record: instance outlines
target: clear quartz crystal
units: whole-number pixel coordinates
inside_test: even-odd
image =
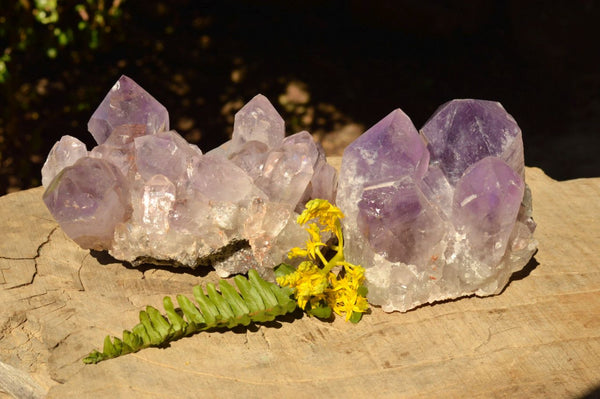
[[[42,168],[42,185],[47,188],[56,175],[64,168],[72,165],[79,159],[88,155],[88,152],[84,143],[77,139],[69,135],[65,135],[53,146]]]
[[[262,94],[255,97],[236,114],[232,140],[206,154],[169,128],[169,119],[165,108],[132,80],[123,75],[110,91],[90,120],[88,128],[99,144],[88,153],[82,143],[67,135],[53,149],[43,170],[44,180],[49,185],[44,198],[48,208],[69,236],[85,248],[106,249],[116,258],[137,265],[147,262],[193,267],[212,264],[221,276],[248,271],[249,266],[256,268],[264,277],[273,278],[272,268],[287,259],[287,251],[305,240],[305,231],[295,223],[297,212],[315,194],[334,198],[338,174],[327,162],[322,150],[305,131],[286,138],[283,120],[269,101]]]
[[[479,100],[454,100],[440,107],[419,133],[405,114],[398,109],[384,118],[351,144],[344,152],[336,200],[344,213],[345,250],[349,261],[365,266],[370,303],[382,306],[385,311],[405,311],[425,303],[474,294],[488,295],[500,292],[513,272],[522,268],[530,259],[537,245],[532,235],[536,225],[531,218],[531,201],[524,180],[523,149],[520,128],[499,103]]]
[[[247,142],[255,141],[266,144],[269,149],[275,148],[280,145],[285,135],[284,121],[266,97],[260,94],[256,96],[236,113],[234,124],[234,130],[231,142],[231,149],[236,150],[240,148]]]

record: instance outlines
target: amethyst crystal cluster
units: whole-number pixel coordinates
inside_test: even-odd
[[[296,213],[311,198],[334,199],[337,175],[335,169],[327,163],[323,152],[308,132],[301,132],[285,138],[284,121],[265,97],[259,94],[236,114],[232,140],[205,155],[169,127],[169,117],[166,109],[132,80],[123,75],[113,87],[90,119],[88,128],[98,145],[88,152],[84,144],[74,137],[64,136],[52,149],[42,170],[45,203],[66,233],[83,248],[108,251],[116,258],[137,265],[148,262],[190,266],[212,264],[222,277],[256,268],[267,278],[272,272],[272,268],[284,260],[289,249],[305,240],[305,232],[295,223]]]
[[[148,262],[190,266],[212,264],[222,277],[256,268],[264,277],[272,277],[272,268],[286,259],[287,250],[304,243],[307,233],[294,222],[298,212],[310,198],[334,199],[347,217],[343,220],[346,260],[366,267],[370,303],[382,306],[385,311],[407,310],[424,303],[472,294],[487,295],[500,292],[513,272],[527,264],[537,245],[532,236],[535,225],[531,217],[531,196],[525,183],[521,130],[499,103],[475,100],[455,100],[441,106],[419,133],[402,110],[393,111],[345,149],[337,188],[337,174],[307,131],[285,137],[283,119],[263,95],[256,96],[236,114],[232,140],[205,154],[170,128],[167,109],[125,75],[114,86],[89,121],[88,128],[98,145],[88,152],[83,142],[65,135],[52,149],[42,170],[45,203],[68,236],[85,249],[107,250],[116,258],[137,265]]]
[[[348,260],[365,266],[370,303],[381,305],[385,311],[405,311],[421,304],[473,294],[488,295],[500,292],[513,272],[520,270],[529,260],[538,245],[532,237],[535,225],[531,217],[531,195],[524,181],[524,164],[521,132],[515,121],[499,103],[479,100],[455,100],[441,106],[419,132],[400,109],[395,110],[363,134],[346,149],[343,155],[337,198],[338,205],[347,216],[344,220],[345,250]]]

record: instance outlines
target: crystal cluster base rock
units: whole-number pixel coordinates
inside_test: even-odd
[[[131,79],[123,75],[113,87],[90,119],[88,127],[98,145],[88,152],[83,143],[67,135],[54,146],[43,168],[44,201],[65,232],[83,248],[107,251],[116,258],[137,265],[148,262],[192,266],[212,264],[221,276],[244,272],[253,267],[267,277],[271,277],[273,267],[286,259],[287,251],[305,240],[305,231],[295,223],[297,212],[309,199],[318,197],[334,200],[338,174],[326,161],[324,153],[306,131],[285,138],[284,121],[264,95],[257,95],[236,114],[232,140],[205,154],[170,128],[167,110]]]
[[[524,181],[523,147],[520,128],[499,103],[479,100],[455,100],[441,106],[418,133],[408,116],[398,109],[392,112],[348,146],[343,155],[337,195],[337,204],[347,216],[344,220],[345,250],[348,261],[365,266],[370,303],[382,306],[385,311],[406,311],[422,304],[474,294],[482,296],[499,293],[507,283],[511,274],[525,266],[538,246],[533,237],[535,225],[531,217],[531,195]]]

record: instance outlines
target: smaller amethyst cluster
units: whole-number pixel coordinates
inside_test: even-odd
[[[533,238],[535,224],[531,217],[531,195],[524,181],[523,147],[520,127],[499,103],[479,100],[455,100],[441,106],[419,132],[400,109],[393,111],[357,139],[344,152],[339,178],[307,131],[285,137],[284,121],[265,97],[258,94],[236,114],[232,140],[205,154],[170,128],[167,110],[132,80],[124,76],[119,79],[90,119],[88,128],[98,145],[88,152],[83,142],[66,135],[53,147],[42,170],[45,203],[66,234],[84,248],[109,251],[115,258],[137,265],[147,262],[189,266],[212,264],[222,277],[256,268],[264,277],[272,278],[272,268],[286,259],[287,250],[306,241],[306,232],[294,222],[298,213],[310,198],[334,199],[346,216],[343,220],[346,260],[365,267],[370,302],[388,311],[405,311],[425,303],[472,294],[488,295],[500,292],[512,273],[526,265],[538,245]]]
[[[88,152],[84,144],[72,136],[65,136],[53,147],[43,168],[44,201],[67,235],[84,248],[109,251],[114,257],[137,265],[146,262],[177,264],[193,267],[202,264],[213,264],[223,277],[255,267],[268,277],[271,269],[285,259],[288,250],[304,240],[305,233],[295,222],[296,212],[311,198],[334,199],[337,175],[335,169],[327,163],[323,152],[308,132],[301,132],[285,138],[284,121],[265,97],[259,94],[236,114],[232,140],[206,154],[169,128],[169,117],[165,108],[131,79],[123,75],[113,87],[90,119],[88,128],[98,145]]]

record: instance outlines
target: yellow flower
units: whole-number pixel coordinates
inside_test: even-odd
[[[368,308],[368,303],[365,297],[358,294],[358,290],[364,281],[364,270],[361,266],[355,265],[345,262],[341,262],[345,270],[345,274],[343,278],[336,278],[330,279],[330,283],[331,287],[328,291],[327,301],[335,313],[341,315],[345,312],[345,318],[347,322],[354,312],[365,312]]]
[[[276,281],[283,286],[288,286],[294,289],[294,294],[300,307],[304,310],[309,300],[312,305],[325,298],[325,290],[329,284],[327,276],[318,266],[309,261],[305,261],[300,264],[295,272],[279,278]]]
[[[324,230],[336,233],[339,228],[340,228],[339,219],[343,218],[344,216],[340,209],[330,203],[326,200],[320,199],[313,199],[306,204],[305,209],[297,219],[297,223],[302,225],[313,219],[317,219],[320,224],[324,226]]]
[[[318,257],[320,260],[322,256],[318,250],[320,246],[321,247],[326,246],[321,240],[320,229],[316,223],[311,223],[306,230],[309,234],[310,238],[306,243],[306,249],[301,248],[297,247],[292,248],[288,253],[288,258],[292,259],[299,257],[307,257],[316,262]]]
[[[334,312],[340,315],[345,314],[346,321],[351,319],[353,313],[364,313],[368,308],[368,303],[364,295],[363,284],[365,280],[365,269],[360,266],[351,264],[344,260],[343,247],[343,238],[340,220],[344,216],[340,209],[334,206],[325,200],[317,199],[308,202],[305,209],[297,219],[297,224],[307,225],[306,229],[310,237],[306,243],[306,248],[293,247],[288,254],[288,258],[304,257],[310,260],[301,263],[294,272],[277,279],[278,284],[292,287],[299,306],[304,310],[310,302],[311,309],[323,308],[321,302],[325,302]],[[332,258],[326,259],[319,248],[327,246],[322,241],[322,231],[334,232],[338,239],[338,244],[330,247],[337,252]],[[343,277],[336,276],[331,270],[337,266],[344,266]],[[317,221],[309,224],[311,220]]]
[[[353,286],[357,288],[364,282],[365,278],[365,270],[362,266],[358,265],[354,265],[347,262],[340,262],[340,264],[344,266],[345,274],[344,278],[352,282]]]
[[[317,250],[321,247],[326,246],[321,240],[320,230],[317,224],[311,223],[307,229],[305,229],[309,232],[310,237],[306,244],[308,255],[312,260],[317,260],[317,254]]]
[[[288,253],[288,258],[293,259],[293,258],[302,257],[307,257],[308,255],[308,251],[305,249],[304,249],[297,247],[293,247]]]

